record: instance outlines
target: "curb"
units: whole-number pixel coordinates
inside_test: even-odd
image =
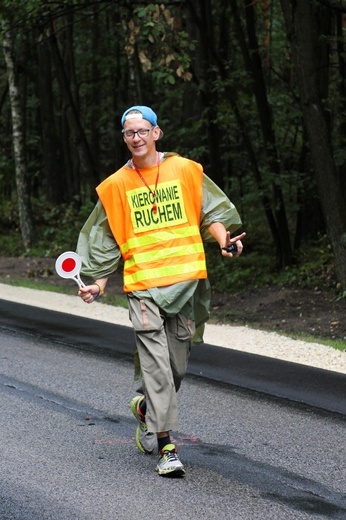
[[[346,374],[329,371],[308,366],[267,357],[228,349],[207,344],[193,347],[187,375],[200,377],[213,381],[273,396],[346,416]],[[71,347],[97,353],[119,356],[132,360],[134,348],[134,337],[132,329],[127,326],[117,325],[106,322],[26,305],[0,299],[0,326],[4,329],[16,331],[50,339],[55,342]],[[117,338],[121,339],[118,344]]]

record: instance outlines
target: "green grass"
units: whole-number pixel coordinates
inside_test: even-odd
[[[16,277],[15,280],[12,276],[9,280],[1,283],[5,283],[9,285],[50,292],[58,292],[56,293],[71,295],[76,296],[78,290],[76,285],[70,286],[61,286],[53,285],[48,282],[35,281],[25,278]],[[112,296],[105,294],[102,298],[102,303],[110,305],[128,308],[126,295],[120,295]]]
[[[338,350],[342,352],[346,352],[346,341],[329,339],[327,338],[320,338],[301,333],[302,334],[298,333],[293,333],[289,335],[290,338],[310,343],[316,343],[331,347],[332,348]]]
[[[64,294],[76,295],[76,289],[72,287],[64,287],[52,285],[47,282],[47,283],[37,281],[33,281],[29,279],[25,278],[15,277],[17,278],[11,277],[8,281],[2,282],[9,285],[26,288],[51,292],[56,292]]]
[[[244,241],[245,250],[240,259],[236,258],[231,262],[220,255],[218,246],[214,244],[207,244],[206,249],[209,278],[215,292],[232,294],[254,288],[270,286],[288,286],[300,288],[327,290],[337,298],[344,297],[338,291],[331,248],[326,237],[322,236],[317,240],[301,247],[294,265],[278,270],[271,245],[249,234]],[[80,229],[94,205],[89,204],[77,210],[71,205],[53,209],[48,205],[37,203],[35,207],[36,233],[37,238],[31,250],[24,252],[20,233],[12,212],[8,210],[0,219],[0,251],[3,256],[16,257],[20,256],[52,258],[67,250],[74,250]],[[5,283],[30,288],[75,295],[77,286],[68,284],[64,287],[52,285],[47,281],[39,281],[11,276],[11,278],[6,278]],[[310,342],[319,342],[345,352],[346,341],[332,340],[304,335],[290,335],[290,337]],[[127,308],[126,296],[111,296],[106,294],[102,299],[103,303]],[[259,237],[263,236],[258,229]],[[264,328],[259,323],[259,328]]]
[[[312,343],[319,344],[330,347],[334,349],[342,352],[346,352],[346,341],[321,337],[317,336],[313,336],[306,333],[294,332],[289,333],[284,331],[268,328],[264,328],[259,324],[251,323],[253,324],[247,324],[247,326],[254,329],[265,330],[269,332],[274,332],[279,335],[308,343]]]

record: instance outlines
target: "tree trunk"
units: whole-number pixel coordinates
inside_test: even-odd
[[[3,33],[3,47],[7,71],[8,79],[12,121],[12,135],[14,152],[15,174],[17,193],[19,217],[23,245],[26,252],[32,247],[34,229],[31,210],[29,188],[27,180],[26,154],[25,145],[25,127],[21,99],[22,98],[16,72],[16,66],[14,50],[14,36],[11,31],[6,29]]]
[[[318,82],[319,64],[316,52],[319,42],[319,35],[316,30],[318,19],[313,4],[310,0],[281,0],[281,5],[286,23],[288,35],[292,48],[292,52],[297,78],[300,95],[300,100],[311,156],[311,160],[314,170],[328,235],[334,252],[336,272],[340,286],[345,294],[346,288],[346,206],[338,180],[332,152],[332,148],[327,116],[324,111]]]
[[[142,104],[143,95],[141,81],[141,71],[139,66],[138,51],[138,47],[135,42],[136,38],[134,38],[132,32],[134,29],[132,17],[132,8],[123,10],[122,9],[121,18],[121,22],[125,40],[124,43],[124,47],[128,66],[127,67],[127,72],[128,76],[127,81],[127,86],[128,90],[131,94],[129,98],[131,100],[129,104],[138,105]]]
[[[102,82],[98,79],[101,77],[99,65],[100,47],[101,36],[99,24],[100,22],[98,12],[98,6],[94,6],[93,11],[92,36],[93,48],[93,54],[91,68],[93,81],[94,81],[92,88],[92,95],[90,99],[91,106],[90,115],[90,127],[91,125],[90,134],[91,134],[90,141],[93,159],[97,172],[100,168],[100,135],[99,126],[101,118],[100,112],[102,91],[101,92]]]
[[[198,3],[191,0],[188,3],[188,7],[198,29],[199,53],[198,64],[201,80],[199,81],[200,87],[200,93],[205,120],[205,125],[207,137],[205,157],[200,157],[200,160],[203,164],[207,173],[217,185],[223,188],[225,184],[225,169],[222,163],[220,149],[221,136],[219,126],[215,120],[215,108],[218,104],[218,95],[214,88],[217,73],[214,67],[220,67],[220,60],[218,56],[219,49],[217,43],[215,35],[215,19],[219,20],[219,13],[215,14],[211,0],[202,0]]]
[[[89,179],[90,184],[93,188],[98,184],[100,180],[95,169],[90,151],[85,134],[80,121],[73,98],[66,73],[60,53],[54,32],[52,32],[49,38],[51,54],[57,76],[67,120],[72,142],[80,161],[82,172],[85,177]],[[80,195],[79,193],[74,195]]]
[[[49,52],[48,43],[44,35],[41,33],[39,39],[37,50],[38,54],[38,91],[40,104],[41,135],[43,162],[43,168],[46,182],[45,187],[47,201],[57,205],[63,203],[64,184],[63,182],[64,176],[61,175],[61,169],[59,149],[60,148],[56,133],[52,87],[52,80],[50,56]]]
[[[271,185],[272,189],[272,211],[275,218],[276,232],[272,235],[275,241],[276,249],[277,262],[280,267],[288,266],[292,264],[292,250],[284,199],[280,184],[281,172],[280,162],[277,151],[275,131],[274,132],[273,115],[268,101],[267,90],[261,60],[257,38],[255,21],[254,2],[251,0],[244,0],[247,32],[247,43],[245,37],[240,19],[237,3],[234,0],[230,2],[236,26],[237,33],[245,65],[246,68],[252,80],[252,91],[256,102],[258,114],[262,132],[264,147],[264,159],[273,178]]]
[[[345,114],[346,110],[346,58],[345,60],[346,43],[343,37],[344,29],[346,22],[345,16],[341,13],[336,13],[336,20],[337,51],[338,61],[338,80],[340,99],[339,114]],[[346,199],[346,164],[344,163],[338,166],[338,170],[343,196]],[[339,124],[338,132],[340,136],[340,148],[345,149],[346,139],[346,122],[343,116]]]

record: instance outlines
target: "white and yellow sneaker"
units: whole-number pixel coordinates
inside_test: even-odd
[[[145,421],[145,417],[141,413],[139,409],[140,405],[144,398],[144,396],[137,396],[132,399],[130,404],[132,412],[137,421],[138,425],[136,431],[136,444],[140,451],[144,453],[151,454],[157,451],[157,441],[156,434],[152,432],[149,432]]]
[[[159,475],[163,476],[176,477],[183,476],[185,473],[185,469],[178,457],[176,448],[174,444],[168,444],[159,452],[158,463],[156,469]]]

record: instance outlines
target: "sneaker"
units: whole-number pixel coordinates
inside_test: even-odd
[[[172,444],[168,444],[160,451],[158,459],[158,463],[156,469],[159,475],[164,476],[170,476],[174,477],[183,476],[185,472],[185,469],[178,457],[176,447]]]
[[[148,431],[147,424],[146,426],[145,417],[141,413],[139,409],[140,405],[144,398],[144,396],[137,396],[132,399],[130,404],[132,412],[138,423],[136,431],[136,444],[141,452],[150,454],[154,452],[157,448],[157,441],[156,434]]]

